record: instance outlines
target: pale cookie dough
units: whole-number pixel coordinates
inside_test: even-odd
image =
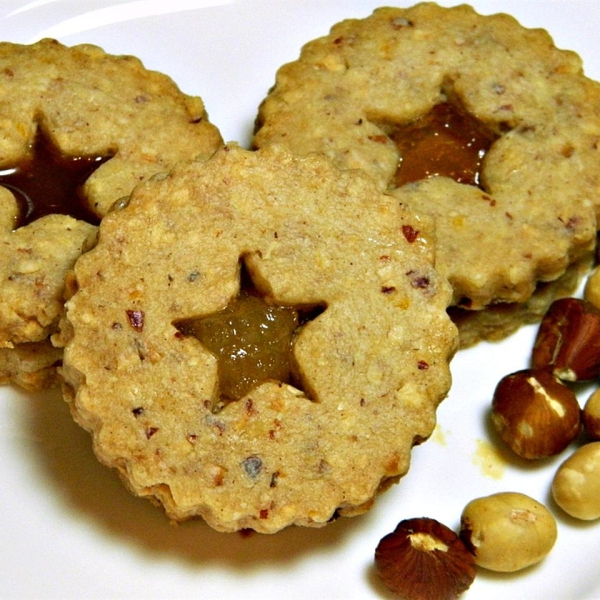
[[[60,383],[56,367],[62,363],[62,350],[51,343],[49,339],[39,342],[34,342],[19,344],[12,348],[0,348],[0,384],[13,383],[28,391],[34,392],[56,386]]]
[[[590,270],[593,264],[593,257],[589,256],[569,266],[564,274],[556,280],[546,283],[541,283],[528,300],[522,303],[495,304],[483,310],[468,310],[453,306],[449,307],[449,314],[459,330],[461,348],[471,347],[482,341],[501,341],[515,332],[522,326],[539,322],[555,299],[571,296],[575,293],[581,281]]]
[[[85,181],[83,193],[93,211],[100,218],[108,212],[115,201],[129,194],[137,183],[183,159],[199,157],[207,158],[223,143],[217,129],[209,123],[201,98],[184,95],[166,75],[146,70],[138,59],[130,56],[111,56],[92,44],[68,47],[47,39],[31,45],[0,43],[0,169],[18,167],[30,154],[37,135],[41,132],[65,156],[112,156]],[[40,218],[23,227],[17,227],[18,208],[13,195],[2,188],[0,194],[0,342],[4,357],[0,359],[0,380],[8,379],[19,383],[18,359],[26,349],[10,358],[9,351],[22,344],[43,342],[56,331],[63,305],[64,278],[78,256],[94,243],[96,227],[65,215],[54,214]],[[56,353],[47,343],[36,348],[50,348],[44,369],[55,363]],[[32,366],[28,361],[24,373]],[[42,350],[35,355],[41,359]]]
[[[254,145],[259,148],[274,142],[284,142],[296,153],[324,152],[343,168],[361,168],[368,172],[382,189],[392,189],[401,155],[388,134],[394,126],[407,124],[429,113],[435,105],[447,101],[458,103],[499,136],[484,157],[481,187],[459,183],[447,177],[433,177],[393,189],[396,197],[416,211],[435,217],[437,233],[437,269],[450,280],[454,290],[453,304],[473,311],[499,303],[526,303],[540,282],[557,280],[569,266],[590,252],[595,242],[596,218],[600,205],[600,86],[583,75],[581,61],[575,53],[557,49],[546,31],[525,28],[509,15],[481,16],[466,4],[447,9],[430,2],[407,8],[379,8],[369,18],[347,20],[334,26],[328,35],[305,44],[298,60],[280,67],[275,85],[260,107]]]
[[[322,526],[339,514],[352,515],[367,511],[377,493],[408,471],[411,448],[429,437],[435,425],[435,410],[450,387],[449,361],[457,346],[457,331],[445,312],[452,294],[448,283],[433,268],[433,247],[428,232],[431,223],[407,210],[391,196],[382,194],[365,174],[339,171],[322,156],[295,158],[275,146],[253,153],[234,145],[218,151],[210,161],[177,165],[170,175],[158,177],[134,189],[129,206],[103,219],[97,246],[79,259],[74,269],[78,290],[67,303],[64,360],[65,396],[78,423],[93,433],[95,453],[103,463],[117,469],[134,494],[157,500],[175,521],[199,515],[217,530],[231,531],[248,528],[271,534],[289,525]],[[267,380],[224,408],[220,406],[216,359],[193,337],[183,335],[175,325],[185,319],[212,314],[226,306],[239,292],[240,261],[245,264],[256,287],[271,302],[287,306],[326,305],[323,313],[297,330],[293,353],[300,386]]]

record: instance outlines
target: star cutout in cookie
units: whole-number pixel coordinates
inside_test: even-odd
[[[221,400],[225,402],[240,399],[259,383],[269,380],[274,380],[298,386],[297,378],[294,374],[293,343],[299,328],[322,312],[319,307],[310,311],[271,303],[264,299],[254,286],[246,270],[242,269],[240,293],[224,309],[209,315],[180,322],[177,327],[185,335],[193,335],[216,356],[218,363],[218,374]]]
[[[48,214],[65,214],[92,224],[98,224],[99,218],[86,203],[81,191],[82,185],[98,167],[110,157],[80,156],[70,157],[62,155],[46,134],[41,129],[31,147],[30,155],[18,165],[0,169],[0,183],[11,191],[17,200],[20,210],[17,226],[24,226]]]

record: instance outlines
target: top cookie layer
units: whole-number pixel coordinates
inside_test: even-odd
[[[456,331],[446,313],[451,293],[447,282],[434,271],[427,219],[423,220],[377,189],[365,174],[338,171],[325,157],[295,158],[275,147],[252,153],[233,146],[217,152],[207,163],[179,164],[171,174],[136,187],[128,207],[108,215],[101,224],[98,246],[80,258],[75,268],[78,290],[68,303],[63,376],[76,420],[94,433],[96,453],[103,462],[117,468],[136,494],[158,498],[174,520],[201,514],[215,528],[228,531],[247,527],[269,533],[291,524],[322,526],[338,511],[348,515],[366,510],[380,487],[407,472],[412,445],[430,436],[435,423],[435,409],[450,386],[448,362],[456,346]],[[325,311],[297,331],[293,357],[301,384],[297,387],[275,381],[261,382],[242,398],[220,409],[216,358],[195,338],[181,335],[177,322],[218,312],[238,293],[241,260],[266,301],[287,306],[325,305]]]
[[[111,157],[84,182],[83,194],[98,217],[104,216],[116,200],[128,195],[137,183],[185,158],[208,158],[222,142],[216,127],[209,123],[201,98],[184,95],[166,75],[146,70],[138,59],[128,56],[111,56],[96,46],[84,45],[68,48],[53,40],[44,40],[32,45],[0,43],[0,168],[18,167],[31,153],[37,135],[41,132],[61,155],[73,157]],[[2,190],[0,207],[0,346],[11,348],[14,344],[42,340],[55,330],[61,310],[65,274],[80,254],[93,242],[95,227],[64,215],[49,215],[15,230],[18,207],[12,195]]]
[[[600,185],[598,143],[600,136],[600,86],[583,75],[580,60],[574,53],[557,49],[546,31],[525,29],[508,15],[482,16],[466,5],[446,9],[429,2],[407,9],[381,8],[364,20],[348,20],[334,26],[329,35],[306,44],[299,59],[279,69],[275,86],[260,108],[254,145],[258,148],[275,141],[287,143],[297,153],[326,152],[341,168],[364,168],[383,189],[394,187],[394,178],[401,156],[388,134],[391,127],[412,122],[444,101],[457,102],[499,136],[484,158],[481,188],[437,176],[399,188],[393,193],[419,211],[435,216],[438,239],[438,269],[448,277],[454,289],[454,303],[476,309],[498,302],[522,302],[529,298],[537,282],[557,279],[567,266],[591,250],[594,242]]]

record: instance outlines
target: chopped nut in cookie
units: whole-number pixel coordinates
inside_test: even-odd
[[[67,383],[66,394],[76,419],[95,436],[94,447],[101,461],[118,469],[136,494],[159,501],[174,521],[200,515],[217,530],[253,529],[270,534],[289,525],[324,526],[335,516],[365,513],[377,495],[407,472],[412,448],[432,435],[437,407],[450,387],[449,362],[457,346],[457,332],[446,312],[451,292],[448,282],[434,270],[430,222],[402,206],[361,172],[342,172],[323,156],[300,158],[277,146],[254,152],[229,144],[207,161],[182,162],[167,175],[138,186],[127,206],[103,218],[97,246],[79,259],[75,268],[77,290],[67,303],[67,335],[62,373]]]

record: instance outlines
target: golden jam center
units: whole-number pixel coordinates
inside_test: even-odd
[[[253,290],[243,289],[239,295],[223,310],[205,317],[186,320],[176,325],[184,335],[193,335],[217,358],[220,395],[223,401],[238,400],[247,394],[255,385],[268,380],[274,380],[286,383],[291,383],[291,355],[294,333],[299,325],[299,313],[293,308],[269,304]]]
[[[389,128],[388,134],[400,151],[400,159],[394,182],[399,187],[408,183],[435,176],[444,176],[449,177],[462,184],[481,186],[481,173],[484,156],[498,136],[485,125],[457,104],[450,102],[445,102],[437,105],[426,115],[408,124]]]

